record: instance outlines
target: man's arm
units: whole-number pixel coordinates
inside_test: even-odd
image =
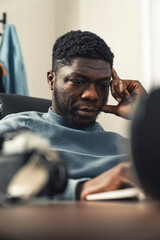
[[[113,79],[110,84],[112,96],[115,98],[118,103],[119,104],[115,106],[111,105],[107,105],[103,106],[102,111],[106,113],[111,113],[124,118],[127,119],[131,119],[135,108],[140,98],[147,93],[139,81],[129,80],[121,80],[114,69],[112,69],[112,77]]]
[[[86,195],[90,194],[117,190],[124,187],[128,185],[133,186],[137,186],[139,185],[138,181],[135,176],[130,162],[123,162],[114,167],[107,171],[92,179],[83,183],[79,183],[77,187],[77,199],[81,200],[85,199]],[[114,69],[112,69],[112,77],[113,79],[110,84],[111,88],[111,92],[114,98],[117,100],[118,104],[117,106],[107,105],[103,106],[102,111],[107,113],[111,113],[116,115],[127,119],[131,119],[136,105],[141,97],[147,93],[139,81],[127,80],[121,80]]]
[[[131,163],[127,162],[123,162],[114,167],[109,170],[90,180],[85,182],[79,183],[77,187],[77,199],[82,200],[84,200],[87,195],[90,194],[117,190],[123,187],[130,186],[138,186],[138,183],[136,178],[133,172],[132,168]]]

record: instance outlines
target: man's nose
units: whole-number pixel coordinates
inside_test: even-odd
[[[81,96],[81,97],[83,100],[98,101],[99,97],[95,86],[93,85],[95,84],[90,84],[83,92]]]

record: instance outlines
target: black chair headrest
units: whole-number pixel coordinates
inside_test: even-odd
[[[26,96],[21,95],[11,94],[0,93],[0,119],[4,118],[7,115],[12,113],[16,113],[26,111],[32,111],[47,112],[49,107],[51,106],[51,100]]]

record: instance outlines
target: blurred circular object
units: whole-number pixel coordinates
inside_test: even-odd
[[[137,107],[134,116],[131,129],[131,148],[134,166],[138,177],[144,191],[152,197],[160,199],[160,88],[153,90],[147,95],[142,98]]]

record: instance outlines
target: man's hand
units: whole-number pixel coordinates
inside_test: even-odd
[[[142,96],[147,93],[139,81],[129,80],[121,80],[114,69],[112,69],[112,77],[113,79],[110,84],[111,88],[111,92],[113,97],[117,100],[118,104],[118,105],[115,106],[111,105],[107,105],[103,106],[101,110],[106,113],[112,113],[118,116],[122,117],[126,119],[131,119],[133,114],[133,112],[137,103]]]
[[[139,185],[133,173],[131,163],[127,162],[123,162],[114,167],[98,176],[90,180],[83,183],[80,183],[77,188],[77,199],[84,200],[86,196],[86,195],[91,194],[109,191],[117,190],[128,185],[135,186]]]

